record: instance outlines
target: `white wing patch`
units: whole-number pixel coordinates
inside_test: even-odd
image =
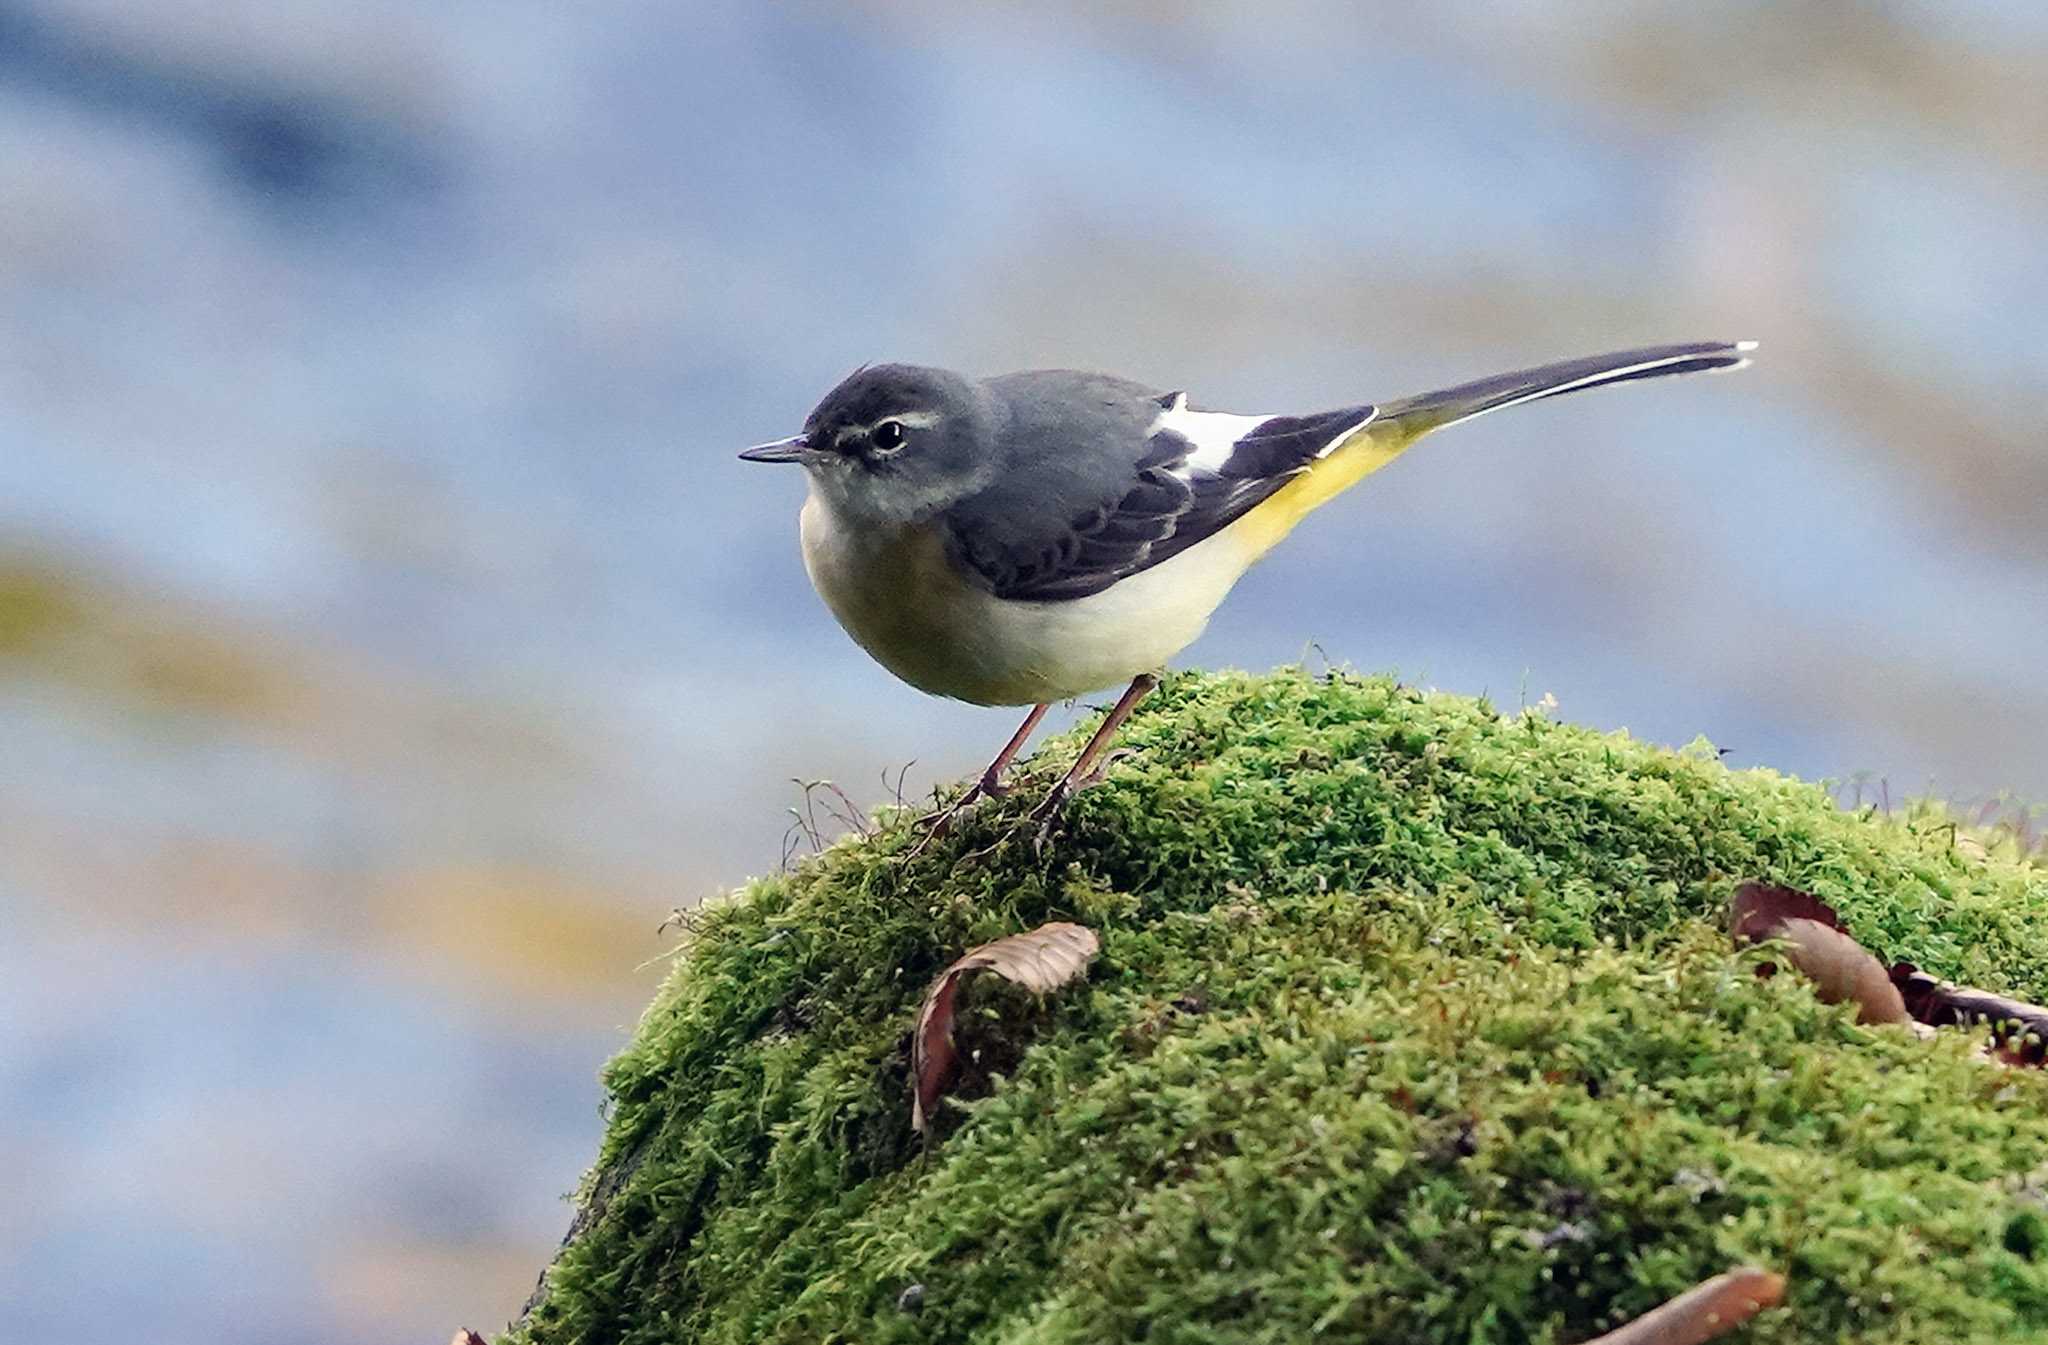
[[[1366,406],[1359,417],[1339,424],[1336,416],[1290,417],[1271,415],[1247,415],[1189,410],[1185,393],[1175,393],[1151,426],[1149,434],[1165,432],[1179,436],[1194,446],[1186,462],[1170,470],[1182,480],[1192,482],[1196,476],[1217,476],[1237,454],[1245,438],[1262,427],[1272,425],[1267,434],[1278,441],[1297,436],[1320,420],[1329,437],[1313,449],[1312,458],[1322,458],[1377,417],[1377,408]],[[1255,452],[1250,463],[1239,463],[1240,473],[1259,460]],[[1306,466],[1307,458],[1296,458],[1288,467]],[[1301,453],[1305,446],[1293,450]]]
[[[1163,410],[1148,433],[1170,432],[1187,439],[1195,448],[1177,474],[1185,476],[1194,472],[1216,475],[1230,458],[1239,440],[1273,417],[1269,415],[1248,415],[1188,410],[1186,393],[1176,393],[1171,404]]]

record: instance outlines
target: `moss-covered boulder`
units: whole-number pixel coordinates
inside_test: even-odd
[[[1865,943],[1949,977],[2039,1000],[2048,996],[2048,868],[1984,850],[1946,824],[1842,813],[1822,790],[1763,771],[1730,772],[1707,747],[1674,752],[1380,679],[1288,673],[1174,676],[1129,725],[1130,758],[1075,802],[1054,842],[1038,854],[1022,815],[1076,746],[1072,737],[1039,755],[1018,793],[912,860],[907,816],[706,906],[634,1043],[609,1067],[610,1126],[569,1242],[513,1337],[535,1342],[1581,1341],[1740,1261],[1785,1272],[1789,1299],[1746,1329],[1753,1341],[2010,1341],[2048,1337],[2048,1078],[1974,1059],[1971,1036],[1861,1027],[1790,974],[1758,979],[1758,954],[1732,951],[1721,914],[1735,879],[1766,878],[1817,892]],[[962,950],[1055,918],[1098,930],[1103,950],[1087,979],[1041,1001],[985,976],[967,990],[959,1037],[969,1068],[926,1145],[911,1131],[907,1042],[922,990]]]

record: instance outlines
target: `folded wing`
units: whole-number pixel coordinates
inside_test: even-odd
[[[1225,529],[1373,418],[1374,408],[1361,405],[1308,416],[1246,416],[1191,410],[1183,393],[1161,394],[1117,380],[1053,370],[995,380],[1016,414],[1005,436],[1012,456],[995,485],[952,508],[945,517],[955,558],[999,597],[1023,601],[1061,601],[1085,597],[1152,566]]]

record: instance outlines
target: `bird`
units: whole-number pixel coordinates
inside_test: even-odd
[[[1490,412],[1611,384],[1746,366],[1754,341],[1668,344],[1560,361],[1402,398],[1304,414],[1243,414],[1196,408],[1185,391],[1164,391],[1117,376],[1060,368],[975,378],[947,369],[895,363],[865,365],[830,389],[795,435],[742,450],[746,462],[801,464],[810,479],[798,522],[802,556],[811,583],[847,633],[884,668],[916,689],[982,706],[1030,706],[1023,722],[969,789],[928,820],[934,834],[975,801],[1008,792],[1001,777],[1052,704],[1117,685],[1126,687],[1070,768],[1034,811],[1042,839],[1069,796],[1102,778],[1109,743],[1173,657],[1198,637],[1236,581],[1307,516],[1396,459],[1425,434]]]

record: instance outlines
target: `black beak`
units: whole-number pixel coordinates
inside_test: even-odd
[[[804,435],[799,435],[751,447],[737,454],[740,459],[753,462],[776,463],[800,462],[810,453],[810,447]]]

